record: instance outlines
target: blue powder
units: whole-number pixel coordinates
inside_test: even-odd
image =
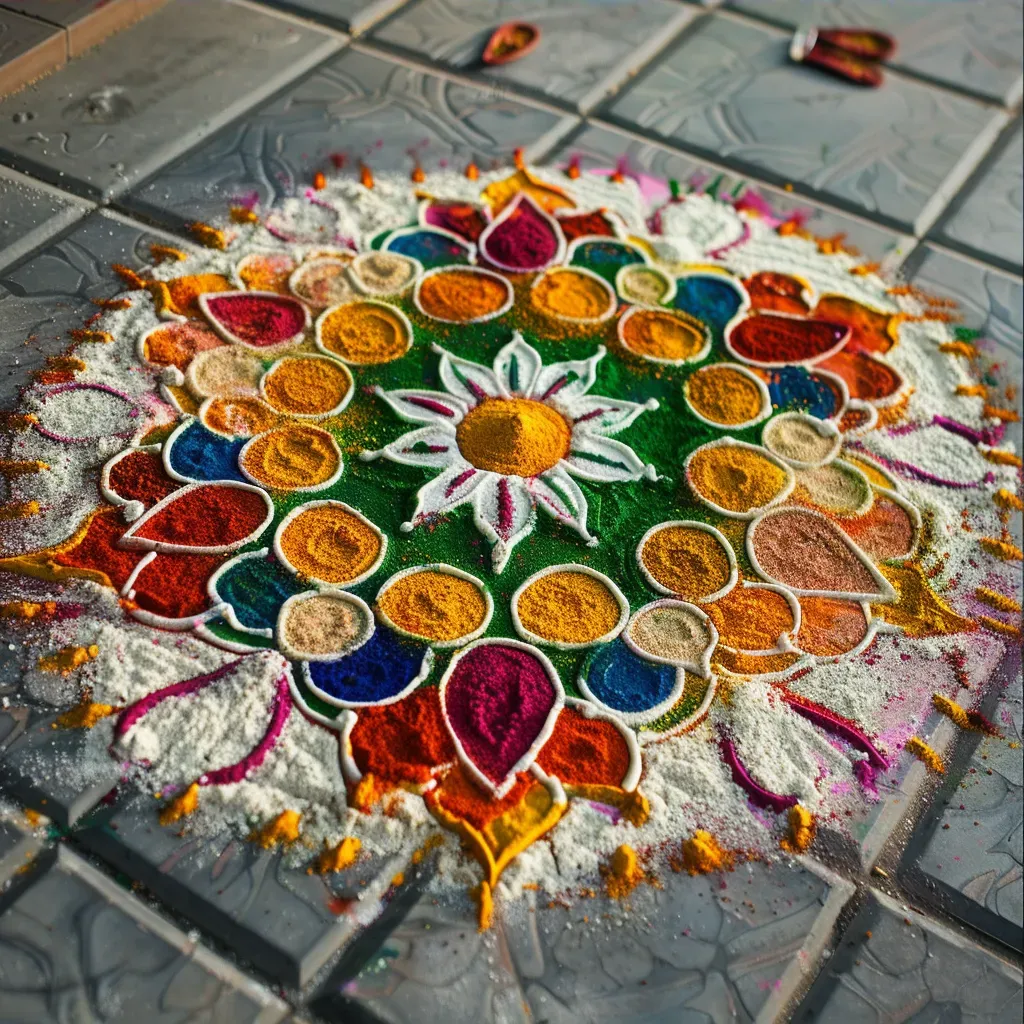
[[[621,267],[645,262],[642,254],[632,247],[619,242],[610,240],[586,242],[577,247],[572,256],[571,264],[584,267],[596,273],[613,284],[618,271]]]
[[[741,297],[737,290],[725,279],[717,275],[698,275],[679,279],[677,283],[677,292],[673,301],[675,307],[695,317],[720,334],[739,309],[741,304]]]
[[[241,559],[224,571],[217,581],[216,588],[221,599],[231,604],[238,621],[248,628],[274,628],[280,608],[289,597],[301,592],[305,589],[296,578],[275,560],[264,557],[249,557]]]
[[[169,459],[171,468],[182,476],[195,481],[246,480],[238,468],[238,456],[246,440],[230,440],[208,430],[198,421],[194,421],[174,438]]]
[[[350,655],[337,661],[308,663],[310,679],[319,690],[336,699],[360,703],[378,702],[397,695],[421,672],[426,649],[425,645],[399,638],[394,632],[378,624],[374,634],[369,641]]]
[[[587,684],[593,696],[608,707],[624,713],[644,712],[668,700],[677,682],[676,667],[652,663],[635,655],[622,640],[616,640],[593,654],[585,670]]]
[[[387,251],[398,253],[418,260],[428,269],[445,265],[469,263],[466,249],[446,235],[426,228],[412,233],[391,238],[386,245]]]
[[[774,369],[770,371],[768,386],[771,402],[776,409],[805,412],[820,419],[826,419],[834,415],[837,410],[837,394],[825,381],[813,378],[806,368],[797,366]]]

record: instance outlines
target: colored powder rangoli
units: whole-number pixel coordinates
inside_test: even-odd
[[[488,610],[486,600],[479,587],[470,580],[441,571],[423,571],[410,574],[392,582],[378,598],[378,608],[396,628],[429,641],[447,643],[461,639],[478,630],[485,620]]]
[[[637,648],[659,660],[675,664],[699,664],[712,639],[703,620],[692,609],[676,604],[652,606],[638,612],[628,627],[627,635]]]
[[[364,636],[368,625],[365,614],[357,604],[342,595],[324,595],[311,596],[291,604],[280,626],[281,637],[291,650],[313,656],[338,654],[346,650],[358,639]]]
[[[263,380],[262,389],[269,404],[278,412],[306,416],[324,415],[339,409],[352,388],[351,377],[341,365],[327,358],[305,358],[285,358],[275,365]]]
[[[482,470],[525,477],[532,477],[551,469],[568,454],[571,438],[570,426],[559,412],[545,403],[529,399],[489,399],[476,406],[459,424],[456,433],[459,449],[468,462]]]
[[[510,286],[490,275],[466,270],[452,269],[432,274],[422,280],[418,294],[418,302],[424,313],[445,322],[466,323],[496,315],[506,304],[510,294]]]
[[[770,651],[778,647],[781,638],[791,634],[796,625],[793,609],[784,595],[770,590],[754,587],[738,587],[706,608],[707,613],[716,626],[721,644],[743,651]]]
[[[686,398],[693,410],[705,419],[724,426],[739,426],[755,421],[766,413],[764,393],[753,376],[737,367],[725,364],[720,364],[699,370],[688,379],[685,385]]]
[[[236,347],[228,346],[201,353],[188,364],[185,380],[191,391],[201,397],[225,397],[255,395],[258,390],[259,381],[263,371],[262,363],[250,353]]]
[[[615,299],[600,280],[573,269],[560,269],[547,272],[533,287],[532,300],[543,313],[570,320],[583,321],[596,321],[610,314],[615,309]]]
[[[243,293],[234,293],[221,296],[213,296],[205,299],[205,307],[215,327],[246,344],[259,348],[276,346],[301,336],[308,318],[305,308],[292,297],[258,293],[250,296]]]
[[[680,525],[668,525],[653,532],[643,545],[640,554],[641,564],[655,581],[665,592],[677,595],[687,600],[702,601],[727,587],[731,580],[732,566],[725,548],[715,535],[696,526]]]
[[[783,493],[789,483],[789,477],[783,469],[757,450],[736,445],[718,445],[703,448],[694,453],[687,468],[687,477],[696,494],[709,503],[739,514],[745,514],[768,505]]]
[[[670,285],[663,272],[643,265],[636,265],[625,268],[618,280],[624,300],[645,305],[655,305],[664,301],[670,289]]]
[[[168,324],[153,330],[146,336],[144,347],[144,355],[151,363],[174,366],[183,371],[187,369],[194,356],[199,352],[222,346],[223,342],[212,330],[203,324],[193,321],[187,321]]]
[[[703,349],[705,342],[704,334],[697,322],[682,315],[663,310],[637,308],[628,320],[623,321],[620,327],[622,344],[631,352],[643,357],[666,362],[686,361],[695,358]]]
[[[613,631],[621,618],[621,607],[616,597],[602,580],[586,573],[560,570],[541,577],[528,585],[519,596],[516,611],[523,626],[532,634],[548,641],[569,644],[584,644],[591,643]]]
[[[329,482],[340,471],[341,455],[331,434],[317,428],[296,424],[289,424],[272,430],[253,439],[240,456],[240,466],[250,479],[272,490],[315,489]]]
[[[380,537],[362,517],[340,505],[315,505],[305,509],[292,519],[282,531],[279,540],[282,552],[293,570],[303,577],[331,584],[344,585],[363,575],[379,558],[382,544]]]
[[[409,259],[397,253],[384,251],[363,254],[352,264],[352,274],[364,291],[377,295],[395,295],[401,293],[411,285],[416,273],[415,264]]]
[[[277,412],[260,399],[253,397],[238,396],[212,398],[201,414],[202,423],[210,430],[229,437],[251,437],[269,430],[278,425],[282,419]]]
[[[381,303],[365,301],[356,301],[343,304],[327,312],[318,324],[319,340],[324,349],[350,363],[358,365],[373,365],[391,362],[401,357],[408,350],[411,339],[408,324],[398,311]]]

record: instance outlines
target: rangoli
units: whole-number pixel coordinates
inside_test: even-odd
[[[918,734],[933,707],[964,728],[996,729],[969,706],[1016,630],[1013,576],[1022,555],[1009,538],[1021,460],[1000,441],[1012,413],[987,377],[983,354],[946,304],[886,280],[835,239],[817,239],[748,190],[724,196],[619,170],[531,169],[317,177],[312,187],[268,210],[241,201],[223,227],[194,226],[203,249],[156,246],[149,271],[115,267],[125,284],[34,379],[4,439],[4,615],[30,653],[22,685],[30,699],[74,706],[55,726],[88,730],[81,772],[114,757],[128,785],[154,794],[153,815],[184,830],[234,827],[322,872],[341,871],[361,857],[438,847],[440,885],[472,886],[485,926],[494,901],[536,884],[555,894],[602,883],[616,896],[665,870],[713,871],[746,856],[784,856],[807,849],[819,828],[855,832],[884,794],[903,748],[938,771],[943,760]]]

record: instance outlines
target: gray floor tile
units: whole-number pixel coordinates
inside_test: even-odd
[[[603,0],[599,5],[580,0],[418,0],[373,33],[374,40],[456,70],[477,73],[488,81],[586,110],[623,81],[698,13],[698,8],[683,6],[673,0]],[[509,64],[489,68],[480,59],[489,37],[502,22],[526,19],[541,29],[540,42],[531,53]]]
[[[990,145],[1008,116],[976,101],[891,74],[882,90],[867,90],[788,62],[788,36],[783,32],[715,13],[698,25],[609,105],[607,115],[612,121],[743,171],[786,184],[844,207],[917,233],[927,228]]]
[[[933,80],[1011,104],[1020,96],[1022,67],[1022,5],[1020,0],[973,0],[969,3],[939,2],[932,0],[795,0],[730,0],[732,6],[788,27],[805,25],[873,27],[891,33],[897,39],[898,49],[891,63]]]
[[[279,850],[266,850],[228,832],[210,836],[189,836],[181,823],[162,828],[158,821],[158,806],[150,796],[130,796],[113,810],[100,811],[77,836],[79,841],[117,869],[146,885],[162,900],[228,945],[238,956],[286,984],[304,985],[338,950],[355,937],[380,910],[380,900],[392,877],[404,866],[404,859],[362,863],[339,875],[326,877],[307,873],[305,862],[290,867]]]
[[[4,886],[12,876],[26,868],[42,845],[38,839],[22,831],[11,821],[0,819],[0,894]]]
[[[176,225],[186,221],[222,219],[232,198],[256,192],[266,205],[308,184],[316,168],[330,167],[329,156],[340,152],[357,175],[359,161],[365,158],[375,170],[412,169],[415,160],[429,170],[445,161],[458,167],[473,160],[482,167],[509,162],[516,146],[525,147],[527,155],[550,146],[554,138],[569,130],[573,121],[502,96],[416,70],[349,48],[283,95],[236,122],[123,199],[124,204],[148,217]]]
[[[835,954],[792,1019],[799,1024],[838,1022],[845,1024],[879,1024],[898,1021],[942,1022],[969,1021],[973,1024],[1011,1024],[1021,1019],[1024,1005],[1020,971],[951,930],[931,922],[879,894],[872,893],[849,926]]]
[[[265,4],[325,23],[353,34],[360,34],[402,5],[408,0],[262,0]]]
[[[932,234],[939,241],[1020,273],[1024,258],[1024,135],[1020,120],[998,151],[966,190],[953,203],[948,213]]]
[[[148,5],[137,0],[5,0],[4,7],[62,27],[66,32],[69,58],[76,56],[109,35],[140,17]]]
[[[733,173],[729,173],[661,145],[606,127],[590,124],[559,145],[544,160],[561,164],[577,157],[582,168],[617,168],[621,159],[629,171],[646,173],[663,180],[674,179],[684,186],[690,183],[705,188],[715,187],[718,194],[731,193],[745,181],[769,200],[773,208],[784,216],[798,210],[808,213],[806,227],[815,234],[829,238],[842,234],[845,242],[861,251],[867,258],[880,261],[889,258],[897,258],[912,245],[912,238],[856,217],[817,204],[787,192]]]
[[[7,1021],[100,1021],[124,1024],[180,1024],[206,1022],[221,1024],[272,1024],[285,1016],[285,1005],[244,975],[196,944],[80,858],[61,848],[52,866],[0,914],[0,1015]]]
[[[67,46],[64,32],[58,28],[4,9],[0,9],[0,96],[15,91],[27,83],[63,64],[67,55]]]
[[[28,89],[0,103],[0,121],[11,124],[0,139],[0,151],[12,165],[84,195],[107,198],[124,191],[339,48],[341,39],[266,11],[221,0],[173,0],[164,7]]]
[[[31,373],[43,366],[46,356],[62,353],[69,346],[68,330],[81,327],[84,321],[99,310],[90,300],[116,294],[123,286],[110,268],[114,261],[138,268],[152,261],[148,247],[151,242],[168,242],[168,236],[99,212],[87,216],[73,231],[0,276],[0,408],[12,409],[20,388],[28,383]]]
[[[357,977],[318,996],[312,1007],[334,1020],[354,1006],[396,1024],[424,1020],[459,1022],[526,1019],[558,1024],[585,1021],[687,1022],[773,1020],[798,988],[816,969],[839,912],[853,887],[831,876],[828,882],[800,866],[750,864],[719,876],[694,877],[668,872],[657,888],[641,884],[624,902],[601,896],[574,901],[570,909],[542,894],[528,893],[483,936],[477,935],[473,913],[439,909],[425,900],[390,934]],[[525,990],[525,1008],[517,990]]]
[[[0,168],[0,270],[9,266],[44,243],[47,239],[61,231],[90,210],[89,204],[4,168]]]

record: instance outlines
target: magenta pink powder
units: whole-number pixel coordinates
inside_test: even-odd
[[[468,757],[482,774],[496,783],[503,781],[522,756],[528,751],[543,728],[556,697],[553,685],[544,667],[536,656],[522,649],[498,644],[490,644],[473,648],[459,660],[446,684],[444,704],[451,727]]]
[[[521,201],[506,219],[497,225],[484,242],[484,255],[497,264],[521,272],[527,272],[539,269],[550,263],[558,254],[559,238],[549,221],[529,202]]]
[[[305,309],[299,302],[286,296],[273,296],[236,294],[212,297],[206,301],[211,315],[219,324],[234,336],[251,345],[261,347],[277,345],[294,337],[303,331],[306,321]]]

